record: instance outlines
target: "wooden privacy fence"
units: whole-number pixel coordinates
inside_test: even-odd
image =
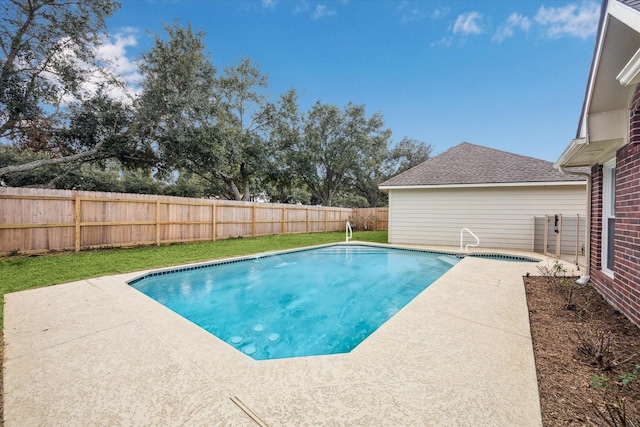
[[[101,247],[117,247],[224,239],[235,237],[252,237],[264,235],[321,232],[344,230],[344,224],[354,213],[354,209],[231,201],[147,195],[0,187],[0,255],[13,252],[34,253],[56,250],[77,250]],[[386,218],[369,227],[386,227]],[[358,214],[369,216],[373,213],[366,209]]]
[[[388,230],[388,208],[359,208],[353,209],[349,220],[353,229],[359,231],[365,231]]]

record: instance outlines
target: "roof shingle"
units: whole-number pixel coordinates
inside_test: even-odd
[[[620,0],[620,3],[624,4],[635,9],[640,11],[640,0]]]
[[[551,162],[506,152],[464,142],[384,182],[381,186],[445,185],[517,183],[546,182],[585,181],[582,177],[565,175],[556,170]]]

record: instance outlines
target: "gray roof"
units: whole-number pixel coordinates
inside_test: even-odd
[[[384,182],[381,186],[443,185],[488,184],[581,181],[586,181],[583,177],[562,174],[554,168],[551,162],[464,142]]]
[[[635,9],[640,11],[640,0],[620,0],[620,3],[624,4]]]

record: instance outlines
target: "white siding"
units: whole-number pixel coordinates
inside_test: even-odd
[[[576,215],[584,216],[586,212],[586,189],[584,185],[565,186],[457,188],[435,189],[389,189],[389,243],[397,243],[459,246],[461,228],[467,227],[481,239],[481,247],[507,248],[529,250],[534,250],[534,217],[549,214]],[[465,243],[475,243],[474,239],[468,234],[465,238]]]

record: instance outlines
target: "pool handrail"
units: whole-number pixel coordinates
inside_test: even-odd
[[[474,244],[471,243],[466,245],[464,248],[464,252],[468,252],[468,246],[477,247],[480,245],[480,239],[469,229],[465,227],[461,229],[460,234],[460,248],[461,252],[463,249],[463,234],[465,231],[467,232],[476,239],[476,243]]]

